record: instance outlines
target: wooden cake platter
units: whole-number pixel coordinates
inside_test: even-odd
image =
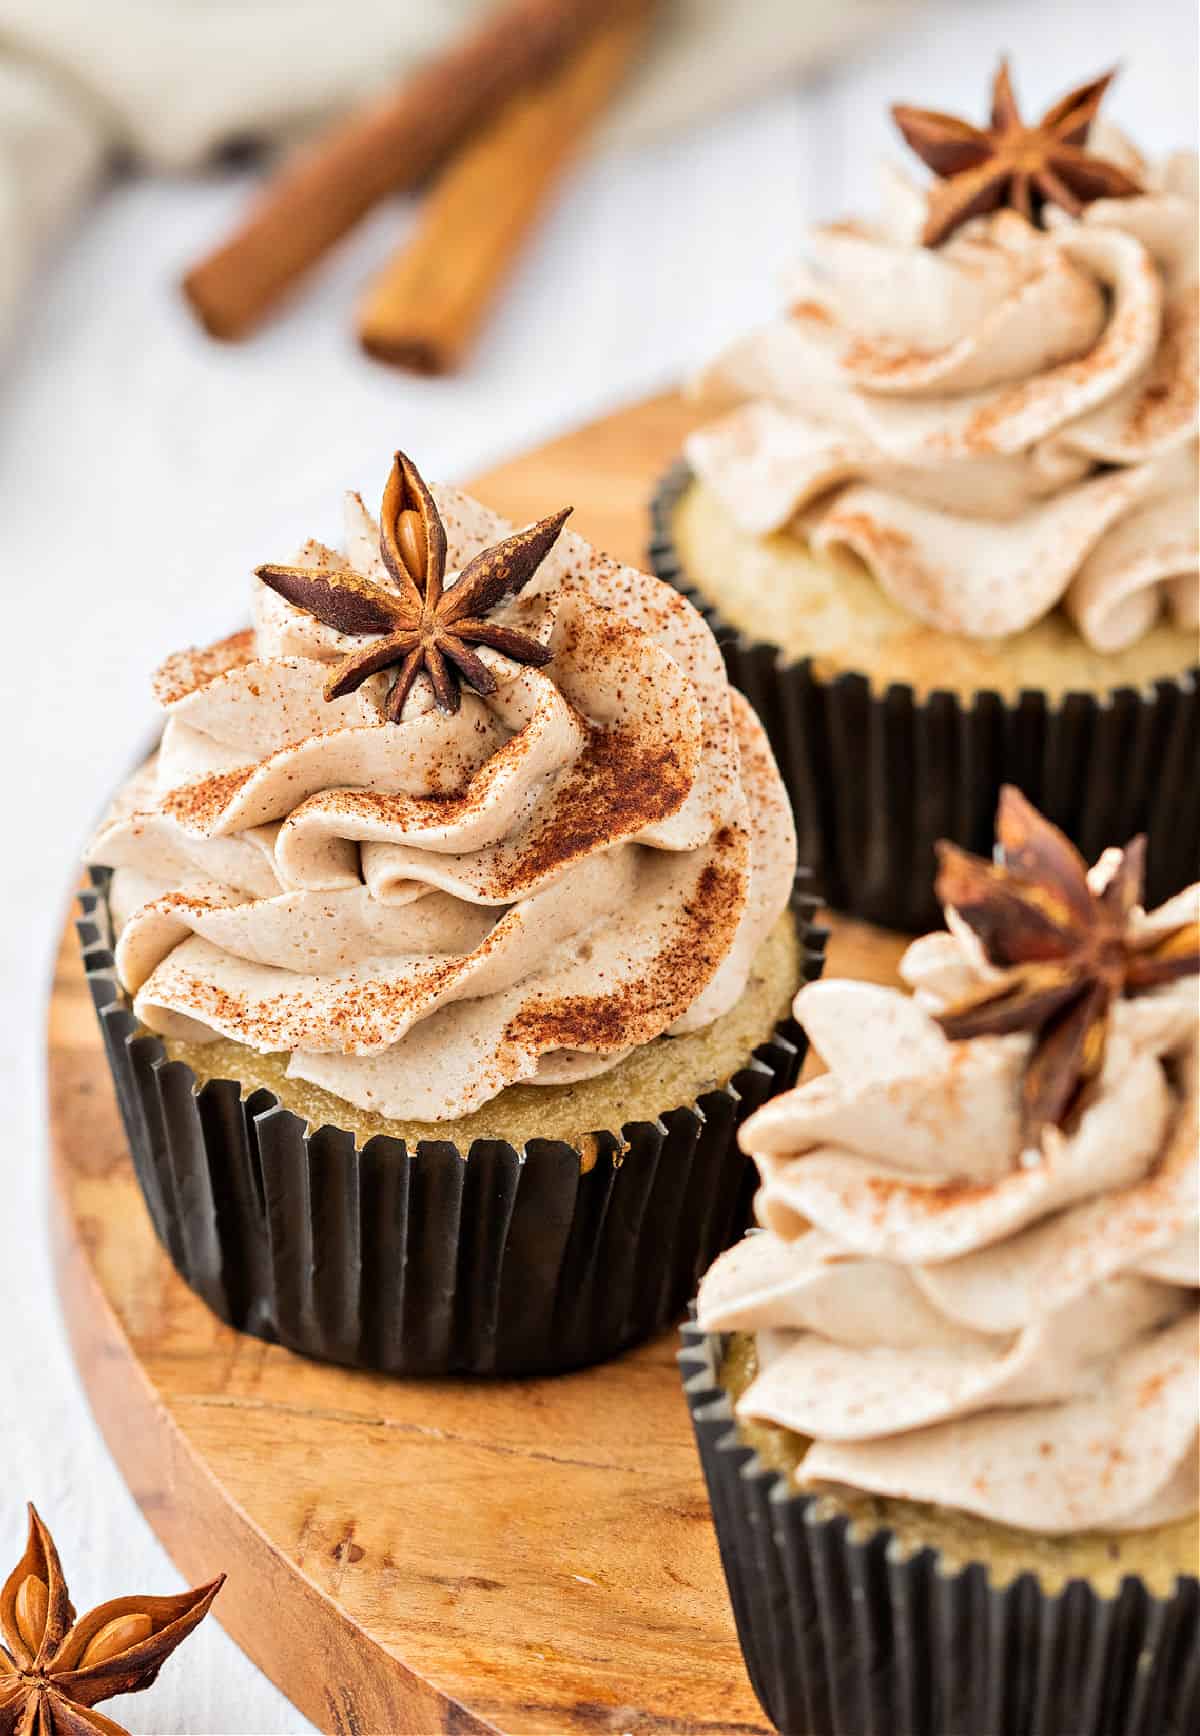
[[[555,1379],[500,1383],[390,1380],[307,1362],[220,1324],[178,1278],[154,1235],[134,1179],[70,919],[65,922],[48,1023],[54,1235],[60,1292],[79,1370],[111,1451],[150,1522],[190,1584],[228,1571],[217,1616],[245,1651],[321,1730],[349,1735],[500,1732],[505,1736],[574,1736],[579,1733],[767,1732],[742,1664],[677,1369],[674,1333],[607,1365]],[[576,529],[631,562],[644,559],[649,491],[677,450],[690,413],[675,396],[625,410],[500,467],[470,484],[484,501],[521,523],[570,500]],[[888,981],[903,941],[835,918],[828,969]]]

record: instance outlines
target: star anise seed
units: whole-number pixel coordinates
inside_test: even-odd
[[[203,1619],[225,1580],[223,1575],[203,1587],[172,1597],[129,1597],[109,1601],[76,1622],[54,1541],[31,1503],[26,1551],[0,1592],[0,1736],[127,1736],[120,1726],[93,1708],[103,1700],[150,1687],[166,1659]]]
[[[1142,937],[1130,927],[1130,917],[1142,901],[1146,841],[1140,836],[1105,862],[1110,874],[1098,893],[1089,884],[1085,863],[1074,846],[1011,785],[1002,790],[997,820],[999,862],[989,863],[943,840],[938,846],[937,897],[961,916],[976,934],[990,963],[1004,973],[940,1014],[938,1022],[951,1040],[1026,1031],[1035,1038],[1023,1081],[1023,1134],[1034,1145],[1045,1126],[1065,1126],[1076,1115],[1103,1065],[1109,1014],[1118,996],[1135,996],[1200,969],[1200,923],[1184,924],[1165,935]]]
[[[1045,203],[1053,203],[1076,217],[1095,198],[1131,197],[1144,191],[1135,178],[1116,164],[1085,149],[1092,122],[1116,69],[1075,89],[1049,108],[1036,125],[1026,126],[1020,116],[1005,59],[994,77],[990,127],[983,129],[941,112],[896,105],[891,112],[907,143],[941,180],[930,190],[922,243],[934,248],[967,220],[1009,205],[1032,223],[1037,223]]]
[[[472,647],[483,644],[522,664],[542,666],[551,660],[551,650],[533,637],[485,618],[501,601],[520,592],[543,562],[570,512],[570,507],[510,536],[471,559],[449,591],[444,589],[447,544],[444,526],[429,489],[410,459],[398,451],[384,492],[380,520],[380,555],[395,590],[388,590],[348,568],[309,568],[266,565],[256,568],[258,578],[289,601],[344,634],[381,636],[339,662],[324,689],[328,701],[355,690],[372,674],[392,668],[398,670],[384,709],[388,720],[397,723],[414,682],[423,669],[429,677],[439,709],[452,715],[460,708],[462,680],[483,696],[497,691],[496,676]]]

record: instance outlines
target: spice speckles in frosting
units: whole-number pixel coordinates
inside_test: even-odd
[[[1111,655],[1137,643],[1163,615],[1188,632],[1200,625],[1200,547],[1197,540],[1197,159],[1185,152],[1151,165],[1110,129],[1100,140],[1113,187],[1092,175],[1084,198],[1053,198],[1025,212],[1007,207],[1002,175],[985,203],[967,197],[946,240],[923,246],[927,197],[896,171],[886,175],[884,214],[879,224],[830,224],[815,230],[783,319],[737,342],[701,376],[696,389],[738,406],[687,442],[690,465],[742,529],[756,538],[788,528],[819,552],[857,556],[891,600],[928,627],[986,642],[1019,634],[1061,606],[1089,649]],[[990,169],[985,137],[968,127],[960,140],[979,167],[935,184],[934,198]]]
[[[1200,1014],[1194,974],[1160,977],[1135,998],[1114,993],[1094,1074],[1067,1126],[1040,1124],[1031,1138],[1023,1092],[1036,1042],[1025,1023],[947,1037],[955,1006],[1012,1000],[1013,954],[1028,958],[1040,932],[1052,976],[1062,962],[1061,933],[1106,897],[1136,948],[1194,947],[1200,885],[1147,916],[1134,902],[1140,883],[1138,852],[1109,853],[1082,885],[1033,882],[1053,847],[1012,795],[1005,828],[1012,879],[984,910],[964,884],[946,877],[951,931],[914,942],[900,968],[913,993],[833,979],[803,989],[794,1010],[830,1070],[763,1107],[741,1133],[763,1176],[756,1207],[762,1230],[719,1259],[702,1284],[698,1311],[705,1330],[754,1332],[759,1373],[738,1402],[739,1415],[784,1426],[807,1443],[797,1472],[801,1484],[927,1502],[1042,1534],[1139,1529],[1185,1517],[1197,1507],[1197,1353],[1200,1306],[1197,1054]]]
[[[255,583],[253,631],[167,660],[155,685],[167,717],[159,752],[122,793],[91,845],[90,860],[115,869],[110,889],[119,976],[148,1028],[189,1041],[224,1036],[262,1052],[288,1052],[290,1073],[386,1117],[449,1121],[519,1081],[549,1084],[605,1071],[636,1046],[719,1019],[742,995],[754,955],[790,897],[796,851],[790,811],[759,724],[728,684],[717,644],[694,609],[657,580],[604,558],[554,520],[516,533],[466,496],[431,490],[401,460],[389,486],[390,533],[349,496],[345,555],[309,542],[279,584]],[[435,569],[434,606],[448,620],[462,574],[482,575],[464,624],[487,675],[447,695],[436,658],[405,675],[403,633],[439,650],[442,626],[340,613],[328,596],[375,601],[403,566],[392,595],[425,610]]]

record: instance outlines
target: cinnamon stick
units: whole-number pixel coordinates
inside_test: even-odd
[[[370,285],[358,311],[359,342],[374,356],[418,373],[437,374],[453,371],[462,360],[517,257],[524,238],[640,47],[653,7],[650,0],[625,5],[620,16],[585,39],[546,83],[513,99],[447,166],[428,199],[414,236]]]
[[[407,77],[393,92],[339,125],[283,166],[233,237],[186,274],[182,290],[210,334],[226,340],[243,336],[280,300],[296,281],[380,199],[424,180],[472,129],[484,123],[515,91],[555,67],[583,35],[612,14],[614,0],[507,0],[444,54]]]

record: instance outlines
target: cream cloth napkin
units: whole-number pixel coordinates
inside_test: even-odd
[[[482,0],[220,0],[0,0],[0,338],[48,238],[80,203],[114,154],[127,154],[144,167],[177,170],[201,164],[230,141],[297,135],[432,52],[480,7]],[[916,0],[675,0],[666,6],[647,62],[628,86],[605,131],[609,142],[630,142],[682,125],[794,71],[815,65],[903,17]]]

